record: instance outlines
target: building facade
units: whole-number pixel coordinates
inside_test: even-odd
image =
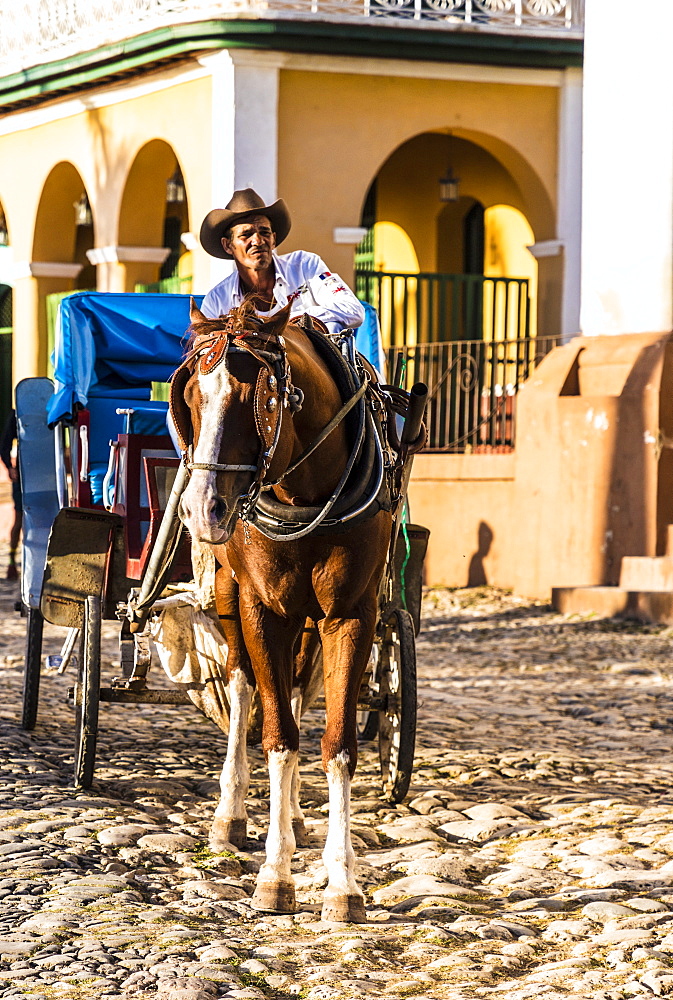
[[[201,220],[212,207],[223,207],[235,189],[253,186],[265,199],[285,198],[294,223],[282,250],[312,249],[378,307],[387,346],[405,353],[411,369],[432,384],[431,450],[418,461],[413,498],[436,539],[428,564],[428,583],[467,582],[462,566],[477,529],[446,498],[450,484],[462,510],[472,508],[485,489],[493,496],[512,479],[515,391],[553,342],[569,339],[579,331],[580,295],[583,0],[200,0],[0,0],[0,293],[11,294],[12,381],[47,372],[54,296],[81,288],[128,292],[169,279],[182,291],[204,292],[226,273],[227,263],[210,258],[197,242]],[[511,512],[501,503],[489,556],[491,582],[506,582],[504,524]],[[448,517],[452,532],[465,535],[456,557],[448,557],[443,532]],[[466,413],[450,410],[458,398]]]

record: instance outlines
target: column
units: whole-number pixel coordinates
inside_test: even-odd
[[[279,77],[282,55],[271,53],[231,50],[202,58],[200,62],[210,70],[212,78],[212,184],[210,208],[224,208],[235,190],[252,186],[267,203],[277,200],[278,110]],[[210,287],[231,271],[231,262],[209,257],[206,264],[195,255],[194,287]],[[193,221],[197,234],[201,219]],[[202,270],[208,268],[207,276]]]
[[[582,258],[581,275],[581,326],[586,335],[663,332],[673,329],[673,61],[670,50],[673,33],[673,4],[668,0],[651,0],[645,5],[636,5],[630,0],[587,0],[586,13],[583,117],[584,121]]]
[[[558,212],[557,233],[563,248],[563,272],[561,298],[561,334],[565,342],[580,332],[581,244],[582,218],[582,70],[575,68],[565,70],[560,96],[559,126],[558,193]]]

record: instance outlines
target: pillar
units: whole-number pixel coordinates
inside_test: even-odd
[[[278,100],[281,57],[277,53],[254,52],[243,50],[227,50],[199,60],[210,70],[212,77],[212,177],[211,208],[224,208],[235,190],[253,187],[268,205],[277,199],[278,121]],[[208,289],[232,270],[231,262],[209,257],[204,262],[202,253],[195,256],[194,289]],[[202,220],[195,220],[196,234]]]
[[[155,283],[158,279],[158,269],[170,253],[170,249],[165,247],[115,246],[103,246],[86,251],[89,262],[97,266],[97,287],[98,291],[133,292],[137,283],[146,284]]]

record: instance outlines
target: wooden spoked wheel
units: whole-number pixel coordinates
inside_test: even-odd
[[[375,739],[378,733],[378,711],[372,708],[366,708],[362,704],[357,713],[357,728],[359,741],[370,741]],[[363,685],[364,689],[371,693],[373,682],[376,676],[379,648],[376,642],[373,646]]]
[[[416,697],[416,670],[414,632],[413,621],[409,612],[401,608],[395,608],[390,611],[382,624],[376,668],[376,684],[381,707],[378,712],[379,751],[383,794],[391,803],[398,803],[403,800],[408,790],[412,772],[415,744],[417,702]]]

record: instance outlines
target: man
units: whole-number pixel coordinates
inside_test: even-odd
[[[247,296],[251,296],[257,311],[263,315],[271,315],[291,303],[291,318],[306,313],[322,321],[330,332],[335,333],[347,327],[359,327],[364,318],[363,306],[339,276],[329,271],[325,263],[317,254],[297,250],[284,255],[276,254],[276,248],[286,239],[291,227],[291,218],[282,198],[268,207],[252,188],[235,192],[225,209],[215,209],[207,215],[201,227],[200,238],[203,247],[211,256],[235,260],[236,270],[213,288],[204,298],[201,308],[206,317],[215,318],[227,313]]]
[[[18,569],[16,563],[16,555],[22,527],[22,498],[19,478],[18,463],[13,460],[12,455],[13,444],[17,437],[17,427],[15,410],[11,409],[0,439],[0,458],[7,469],[12,486],[12,496],[14,508],[13,522],[10,530],[9,547],[9,563],[6,576],[6,580],[18,580]]]

